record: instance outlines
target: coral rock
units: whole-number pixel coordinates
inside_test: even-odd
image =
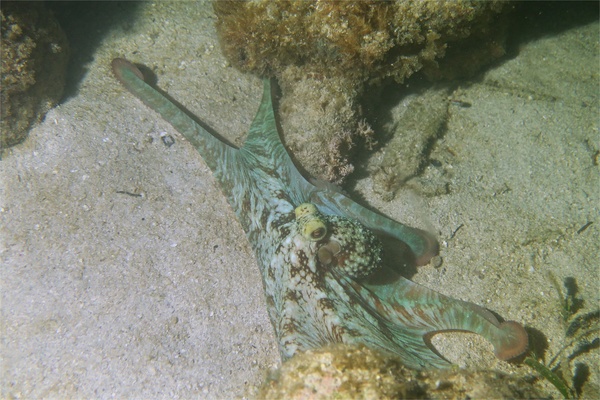
[[[258,398],[265,399],[328,399],[332,398],[351,399],[448,399],[485,398],[509,398],[530,399],[543,397],[538,389],[524,379],[514,377],[495,371],[446,370],[412,371],[403,366],[400,360],[362,346],[336,345],[325,348],[308,351],[298,355],[283,364],[281,368],[271,374],[261,389]]]
[[[307,171],[317,177],[339,182],[353,170],[352,157],[359,145],[372,144],[371,130],[366,138],[360,100],[367,85],[379,83],[386,79],[402,82],[420,69],[431,79],[450,78],[473,73],[482,65],[504,54],[505,19],[501,18],[508,7],[502,2],[455,1],[447,2],[414,1],[372,2],[289,1],[275,2],[266,0],[247,2],[216,1],[215,6],[219,36],[224,54],[236,68],[260,75],[276,75],[283,90],[281,113],[287,143]]]
[[[0,148],[11,146],[24,140],[31,125],[40,120],[47,111],[57,103],[63,93],[68,55],[68,47],[66,37],[55,18],[46,8],[42,2],[1,2],[1,47],[2,51],[1,90]]]

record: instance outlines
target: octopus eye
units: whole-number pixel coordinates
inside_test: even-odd
[[[310,241],[318,241],[324,238],[327,233],[327,227],[323,218],[314,205],[310,203],[303,203],[295,209],[296,222],[303,237]]]
[[[325,228],[319,227],[310,233],[312,239],[317,240],[319,240],[325,236],[326,230]]]
[[[317,241],[322,239],[326,235],[327,231],[326,225],[323,220],[318,217],[314,216],[306,216],[301,220],[302,235],[307,239],[311,241]]]

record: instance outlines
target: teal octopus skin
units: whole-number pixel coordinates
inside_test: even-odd
[[[427,232],[409,227],[364,208],[327,183],[309,181],[301,175],[283,146],[276,127],[269,80],[265,80],[262,101],[243,147],[237,148],[212,135],[168,99],[146,83],[140,70],[126,59],[114,59],[111,66],[117,79],[133,94],[158,113],[183,135],[199,152],[213,172],[241,224],[255,252],[260,267],[269,315],[279,343],[279,350],[283,361],[299,352],[333,343],[361,344],[399,356],[406,366],[417,369],[448,367],[450,363],[436,352],[428,339],[437,332],[453,330],[468,331],[480,334],[493,344],[496,356],[506,361],[522,354],[527,350],[528,338],[523,326],[513,321],[501,322],[489,311],[475,304],[450,298],[402,277],[398,271],[400,267],[385,260],[382,239],[404,242],[413,253],[417,265],[426,264],[437,252],[437,241]]]

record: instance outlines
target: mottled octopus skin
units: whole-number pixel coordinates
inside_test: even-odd
[[[494,345],[496,355],[502,359],[514,358],[526,351],[528,339],[522,326],[512,321],[500,323],[492,313],[475,304],[450,298],[400,276],[395,265],[367,265],[366,271],[376,270],[377,279],[352,277],[335,267],[328,256],[326,265],[320,262],[316,252],[330,239],[331,233],[316,241],[302,235],[295,217],[295,208],[304,203],[314,205],[326,223],[353,221],[362,225],[380,237],[387,236],[401,241],[409,246],[418,264],[426,264],[437,252],[437,242],[431,235],[418,229],[408,227],[360,206],[331,185],[311,182],[300,174],[282,144],[276,126],[269,81],[265,79],[263,98],[244,145],[238,149],[212,135],[169,100],[145,82],[142,73],[128,60],[115,59],[112,63],[113,73],[127,89],[171,124],[197,149],[213,172],[240,222],[255,252],[260,267],[269,315],[277,337],[281,356],[284,360],[299,352],[336,342],[359,343],[399,356],[406,366],[417,369],[446,367],[451,365],[432,349],[428,339],[433,333],[450,330],[471,331],[482,335]],[[346,238],[345,243],[353,243],[354,238]]]

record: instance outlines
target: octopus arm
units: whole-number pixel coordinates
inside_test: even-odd
[[[436,368],[442,364],[440,356],[430,344],[428,339],[435,333],[446,331],[466,331],[479,334],[485,338],[494,346],[495,354],[499,359],[508,360],[523,354],[527,350],[528,342],[527,333],[521,325],[513,321],[501,322],[489,311],[475,304],[451,298],[399,276],[392,284],[378,285],[358,282],[349,278],[340,276],[339,279],[345,280],[344,285],[364,308],[382,322],[389,333],[389,339],[393,344],[402,346],[403,352],[413,355],[412,363],[423,366],[424,362]],[[407,354],[401,354],[405,359]]]

